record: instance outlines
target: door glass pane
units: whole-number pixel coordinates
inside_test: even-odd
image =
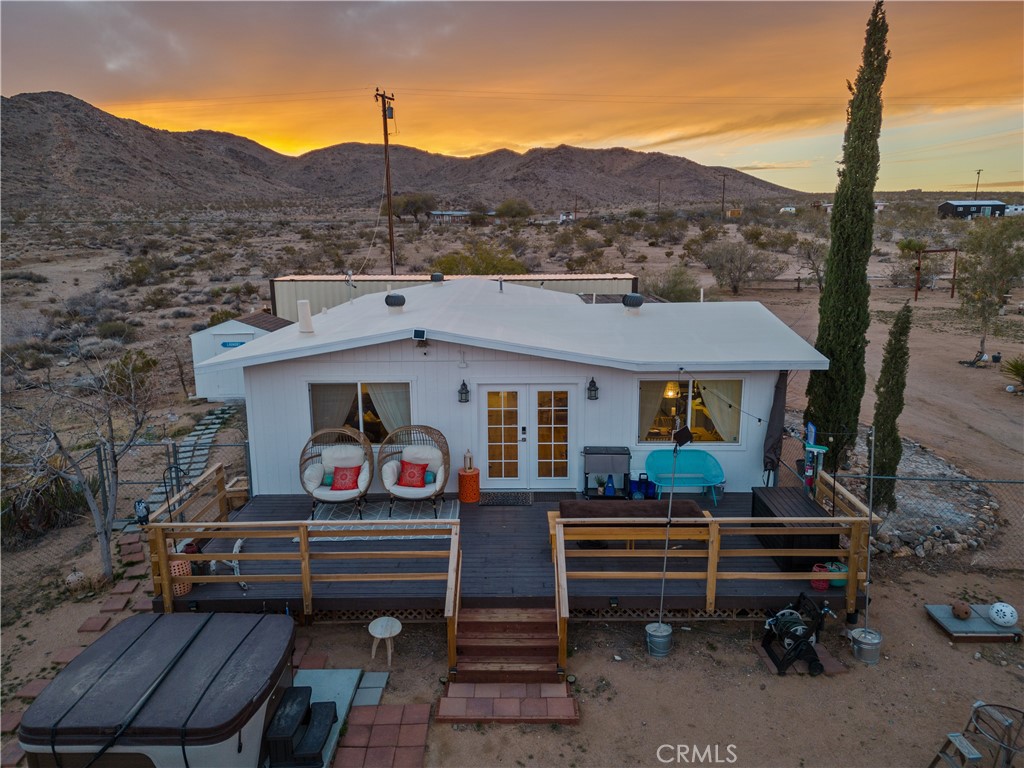
[[[536,422],[538,426],[536,434],[536,473],[538,478],[568,478],[567,452],[568,430],[568,390],[538,390],[536,396]],[[559,425],[554,430],[548,425]]]
[[[488,445],[487,450],[487,477],[497,479],[514,479],[520,477],[519,464],[519,427],[518,396],[515,391],[488,391],[486,397],[486,416]]]

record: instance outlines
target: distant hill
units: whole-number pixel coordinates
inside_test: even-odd
[[[381,197],[384,146],[347,142],[294,157],[284,156],[243,137],[214,131],[169,132],[111,115],[62,92],[45,92],[3,98],[0,107],[0,135],[2,139],[2,205],[5,210],[43,205],[66,206],[101,204],[188,205],[281,202],[315,197],[354,207],[375,206]],[[726,176],[728,204],[790,196],[793,191],[727,168],[703,166],[681,157],[621,149],[581,149],[562,145],[552,149],[534,149],[522,154],[505,149],[469,158],[450,157],[401,146],[391,146],[393,193],[422,192],[433,193],[444,207],[462,208],[477,201],[492,207],[509,198],[523,198],[537,210],[645,207],[657,201],[659,180],[665,205],[721,201],[722,175]]]

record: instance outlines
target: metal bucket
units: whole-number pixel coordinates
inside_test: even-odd
[[[877,664],[879,660],[882,637],[881,633],[876,630],[868,628],[858,628],[851,631],[852,647],[854,657],[869,665]]]
[[[667,656],[671,647],[671,639],[672,629],[670,625],[659,622],[654,622],[645,626],[647,641],[648,651],[651,656],[658,657],[662,657]]]

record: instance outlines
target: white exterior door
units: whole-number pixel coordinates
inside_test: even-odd
[[[575,430],[573,407],[577,387],[570,385],[532,385],[503,386],[480,385],[477,401],[482,403],[481,423],[483,431],[481,442],[485,447],[485,455],[481,464],[481,485],[485,488],[562,489],[577,487],[578,462],[569,461],[570,447]]]

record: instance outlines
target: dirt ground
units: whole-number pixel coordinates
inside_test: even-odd
[[[764,629],[760,622],[698,622],[674,627],[672,651],[663,659],[646,654],[642,623],[571,625],[569,671],[575,675],[582,716],[579,727],[432,725],[426,761],[430,766],[597,766],[690,764],[752,766],[926,766],[948,731],[963,728],[974,700],[1024,706],[1024,645],[953,643],[929,621],[922,606],[962,598],[981,604],[1003,599],[1024,610],[1024,574],[1018,555],[1024,535],[1024,510],[1003,509],[1010,526],[1001,541],[998,570],[962,554],[953,558],[886,560],[876,562],[869,621],[884,635],[881,662],[871,667],[853,659],[841,622],[830,622],[821,641],[850,671],[831,677],[773,676],[754,654]],[[903,436],[927,447],[977,479],[1024,479],[1024,398],[1007,394],[998,368],[966,368],[956,361],[972,357],[978,340],[955,321],[956,300],[929,290],[916,301],[906,405],[900,424]],[[53,657],[59,650],[83,643],[77,629],[110,596],[108,586],[71,598],[62,582],[74,565],[91,577],[99,571],[87,525],[54,533],[27,551],[2,556],[5,599],[11,584],[38,584],[35,608],[6,612],[1,640],[4,713],[25,707],[12,693],[30,679],[54,675]],[[434,702],[440,693],[445,664],[443,627],[409,624],[398,639],[386,703]],[[384,669],[382,658],[371,662],[365,626],[323,624],[299,630],[313,639],[312,650],[326,651],[330,668]],[[873,287],[867,388],[861,422],[871,422],[874,388],[889,327],[884,319],[913,297],[912,290]],[[787,289],[746,292],[740,300],[759,300],[813,344],[818,292]],[[1013,336],[989,339],[988,350],[1010,357],[1024,353],[1023,318],[1009,318],[1018,327]],[[789,406],[802,409],[806,377],[798,374],[790,379]]]

